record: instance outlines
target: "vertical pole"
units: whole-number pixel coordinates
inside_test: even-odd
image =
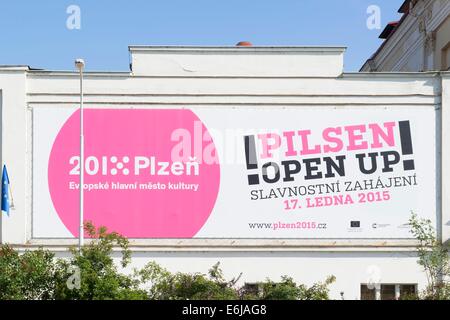
[[[376,294],[375,299],[377,300],[381,300],[381,286],[378,282],[378,284],[376,284],[375,291],[376,289],[375,294]]]
[[[83,72],[82,68],[79,69],[80,73],[80,175],[79,179],[80,181],[80,185],[79,192],[80,190],[79,201],[79,245],[79,251],[81,254],[81,249],[84,244],[84,184],[84,125],[83,102]]]
[[[395,299],[398,300],[400,299],[401,295],[400,289],[400,285],[398,284],[396,284],[395,287]]]

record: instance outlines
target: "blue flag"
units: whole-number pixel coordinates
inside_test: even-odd
[[[1,200],[1,209],[9,216],[10,207],[9,190],[9,179],[6,167],[4,164],[3,169],[2,177]]]

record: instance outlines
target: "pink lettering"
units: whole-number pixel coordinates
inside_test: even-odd
[[[377,124],[369,124],[369,128],[372,130],[373,142],[371,145],[372,148],[381,148],[384,146],[383,145],[380,141],[380,137],[382,138],[387,145],[391,147],[395,145],[394,138],[394,134],[393,127],[394,129],[396,123],[394,122],[387,122],[382,125],[386,128],[386,132]]]
[[[308,141],[308,137],[311,133],[311,130],[302,130],[297,132],[300,135],[302,143],[302,149],[300,153],[302,155],[317,154],[321,152],[321,146],[319,145],[315,145],[313,149],[310,149]]]
[[[348,134],[349,142],[348,147],[347,145],[347,150],[356,150],[367,149],[369,144],[365,141],[363,141],[363,135],[357,132],[362,133],[366,132],[366,128],[365,125],[354,125],[352,126],[348,126],[344,127]]]
[[[343,148],[343,142],[340,138],[336,137],[341,135],[342,131],[340,127],[335,128],[331,127],[327,128],[323,131],[323,137],[325,141],[329,142],[334,144],[336,146],[332,146],[328,144],[324,145],[324,150],[323,148],[324,153],[335,152],[340,152]],[[333,135],[331,134],[336,135],[337,136],[332,136]]]
[[[261,158],[263,159],[270,158],[274,155],[271,152],[271,151],[279,148],[281,144],[281,137],[277,134],[273,133],[270,133],[266,134],[258,134],[258,138],[261,140],[262,145],[262,149]]]

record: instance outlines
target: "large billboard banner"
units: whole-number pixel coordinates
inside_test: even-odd
[[[291,108],[270,107],[258,108],[197,107],[180,109],[126,108],[121,109],[89,108],[84,112],[85,132],[85,198],[84,217],[98,226],[103,225],[130,238],[196,238],[335,239],[412,239],[407,222],[412,212],[434,221],[436,209],[436,161],[435,110],[428,107],[343,108],[337,107],[311,106]],[[79,210],[79,174],[81,165],[79,155],[79,111],[75,108],[38,107],[33,109],[33,209],[32,230],[34,238],[70,238],[78,236]]]

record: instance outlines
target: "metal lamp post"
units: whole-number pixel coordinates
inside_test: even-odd
[[[80,173],[79,180],[80,184],[79,191],[80,191],[79,198],[79,251],[81,254],[81,249],[84,244],[84,128],[83,105],[83,71],[85,64],[84,59],[75,59],[75,67],[79,70],[80,88],[80,163]]]

